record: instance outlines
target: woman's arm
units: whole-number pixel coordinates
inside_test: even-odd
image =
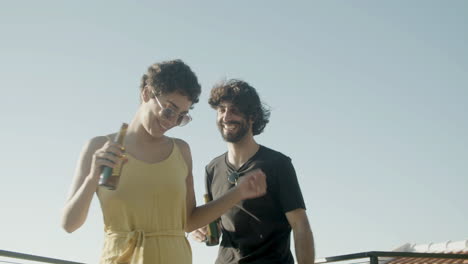
[[[187,209],[187,221],[186,232],[190,232],[206,225],[218,218],[235,205],[242,200],[258,197],[264,195],[266,192],[266,178],[263,172],[259,170],[254,171],[241,177],[236,187],[233,188],[221,197],[211,202],[197,207],[194,191],[192,168],[192,162],[189,145],[181,140],[177,140],[183,155],[188,165],[189,172],[186,179],[187,191],[186,205]]]
[[[78,229],[85,222],[93,196],[97,188],[102,166],[114,167],[115,163],[122,157],[122,150],[120,145],[110,142],[109,137],[97,137],[90,140],[84,147],[79,158],[69,196],[64,207],[62,217],[62,226],[66,231],[70,233]]]

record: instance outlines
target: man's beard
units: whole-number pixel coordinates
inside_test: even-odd
[[[225,122],[220,121],[219,123],[218,121],[218,127],[224,140],[231,143],[235,143],[240,141],[248,132],[250,127],[249,126],[247,122],[243,121],[234,121],[223,123]],[[229,133],[229,132],[225,133],[224,126],[225,125],[237,125],[237,131],[233,133]]]

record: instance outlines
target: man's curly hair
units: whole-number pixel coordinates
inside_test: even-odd
[[[176,59],[178,60],[165,61],[151,65],[141,79],[140,90],[141,92],[147,85],[155,89],[156,95],[167,94],[174,92],[178,92],[188,97],[190,101],[194,104],[198,102],[201,91],[201,87],[195,74],[182,60]]]
[[[252,129],[253,135],[261,134],[269,121],[270,111],[261,102],[259,96],[254,88],[244,81],[235,79],[230,79],[232,80],[225,81],[215,84],[211,91],[210,97],[208,102],[214,110],[224,101],[229,102],[236,106],[243,115],[248,118],[252,118],[253,122]]]

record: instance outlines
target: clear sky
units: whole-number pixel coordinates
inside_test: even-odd
[[[203,89],[201,99],[192,112],[195,121],[186,127],[173,129],[168,135],[185,139],[192,148],[197,201],[202,203],[204,167],[211,159],[225,151],[226,147],[215,126],[215,113],[207,104],[208,93],[214,83],[224,78],[240,78],[254,86],[272,110],[271,120],[264,133],[256,138],[259,143],[278,150],[292,158],[303,192],[316,243],[317,258],[373,250],[391,250],[405,243],[425,243],[468,239],[468,22],[468,1],[408,1],[404,0],[378,1],[57,1],[6,1],[0,9],[0,111],[2,147],[0,154],[0,200],[1,206],[0,249],[48,256],[96,264],[103,244],[102,214],[95,198],[86,223],[74,234],[67,234],[60,226],[61,211],[67,195],[78,155],[84,143],[92,137],[116,131],[122,122],[130,121],[137,109],[139,79],[149,65],[158,61],[181,58],[197,73]],[[194,264],[213,263],[217,250],[191,241]]]

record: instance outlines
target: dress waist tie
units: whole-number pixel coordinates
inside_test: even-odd
[[[167,230],[151,232],[146,232],[142,230],[135,230],[128,232],[121,232],[107,231],[106,234],[107,236],[112,237],[126,238],[125,244],[126,244],[124,251],[120,254],[116,260],[116,263],[120,264],[122,263],[143,264],[143,251],[145,243],[145,238],[149,237],[164,236],[185,236],[184,230]]]

